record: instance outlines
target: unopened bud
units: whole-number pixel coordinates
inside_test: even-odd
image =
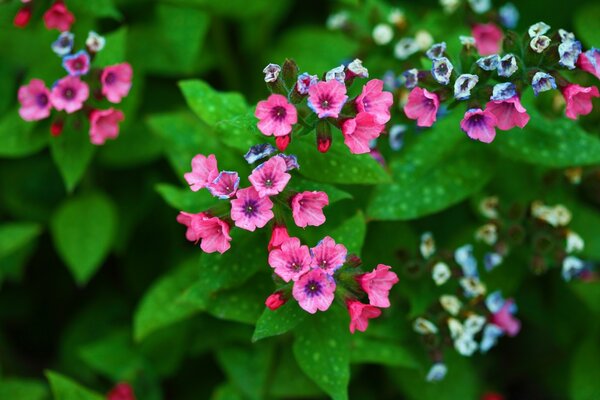
[[[322,153],[326,153],[330,149],[332,141],[331,125],[325,120],[319,120],[316,128],[317,134],[317,147],[318,151]]]
[[[284,152],[290,143],[291,141],[291,134],[287,134],[289,135],[281,136],[277,136],[275,140],[277,148],[282,152]]]

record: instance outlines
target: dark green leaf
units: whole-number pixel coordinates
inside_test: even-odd
[[[50,384],[55,400],[102,400],[105,398],[99,394],[88,389],[80,385],[74,381],[57,373],[50,371],[46,371],[46,376]]]
[[[402,346],[396,341],[373,338],[357,332],[352,338],[352,346],[351,359],[352,363],[370,363],[409,368],[418,368],[421,366],[410,351],[406,348]]]
[[[190,188],[185,189],[181,189],[169,184],[157,184],[156,187],[157,192],[161,195],[165,202],[175,209],[180,211],[184,211],[192,213],[198,213],[206,210],[216,204],[218,200],[213,197],[207,190],[202,190],[194,193]]]
[[[88,132],[80,126],[79,129],[74,129],[72,125],[74,120],[70,119],[65,122],[63,131],[61,135],[51,140],[50,145],[52,157],[62,176],[68,192],[72,192],[76,186],[83,177],[87,168],[91,161],[96,147],[90,143]]]
[[[600,5],[594,2],[589,2],[589,4],[576,8],[575,19],[575,30],[578,38],[579,38],[585,43],[585,48],[589,48],[593,46],[597,47],[600,42],[600,21],[598,17],[600,14]]]
[[[6,257],[30,243],[41,233],[41,228],[38,224],[32,223],[21,222],[19,223],[9,223],[0,225],[0,258]]]
[[[15,108],[7,113],[0,121],[0,141],[2,144],[0,147],[0,157],[23,157],[37,152],[46,146],[50,134],[40,129],[34,129],[36,123],[22,120]]]
[[[44,400],[49,399],[49,392],[45,383],[36,380],[28,379],[4,378],[0,381],[0,399],[12,399],[16,400],[20,399],[27,400]]]
[[[600,382],[597,378],[597,371],[600,370],[600,345],[598,342],[598,335],[591,334],[582,341],[576,349],[573,356],[571,366],[569,398],[575,400],[594,400],[600,398]]]
[[[217,350],[216,355],[218,362],[230,380],[237,388],[241,392],[249,398],[259,400],[265,398],[266,385],[273,357],[273,349],[272,345],[263,343],[251,347],[237,345],[225,347]]]
[[[304,320],[307,314],[304,310],[302,310],[294,299],[290,299],[288,302],[278,309],[273,311],[267,308],[265,308],[262,314],[256,323],[256,327],[252,339],[253,341],[257,341],[269,337],[283,334],[291,330]]]
[[[242,95],[238,93],[224,93],[215,91],[210,85],[200,80],[189,80],[187,81],[180,81],[179,85],[188,104],[194,113],[206,123],[211,126],[215,126],[220,121],[231,119],[246,112],[247,107],[245,101]]]
[[[347,249],[349,253],[360,254],[366,234],[366,222],[363,215],[360,211],[354,217],[347,219],[340,225],[328,233],[328,235],[335,239],[336,242],[344,245]]]

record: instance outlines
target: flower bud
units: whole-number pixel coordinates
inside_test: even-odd
[[[265,304],[269,309],[273,311],[277,309],[283,305],[287,302],[287,298],[285,297],[284,296],[282,292],[276,292],[272,294],[266,299]]]
[[[268,250],[269,252],[276,248],[279,248],[284,241],[289,238],[289,235],[286,226],[275,223],[272,232],[270,240],[268,246]]]
[[[332,141],[331,126],[326,120],[319,120],[316,130],[317,130],[317,147],[318,151],[322,153],[326,153],[329,149],[331,145]]]
[[[125,382],[117,384],[107,395],[107,400],[135,400],[136,398],[133,390],[129,384]]]
[[[277,136],[275,139],[277,148],[282,152],[284,152],[291,141],[291,134],[287,134],[289,135],[281,136]]]
[[[362,261],[358,255],[354,254],[350,254],[346,259],[346,265],[347,265],[352,268],[357,268],[361,266],[362,265]]]
[[[50,132],[52,136],[56,137],[60,136],[63,130],[64,125],[64,121],[59,119],[52,122],[50,129]]]
[[[297,80],[299,68],[294,60],[286,59],[283,65],[282,70],[283,79],[286,86],[288,88],[291,90],[295,85]]]
[[[32,8],[28,5],[21,7],[17,13],[13,21],[14,26],[19,28],[23,28],[27,26],[31,18],[32,13],[31,9]]]

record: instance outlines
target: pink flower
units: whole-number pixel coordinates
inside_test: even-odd
[[[495,128],[497,124],[496,116],[487,110],[475,109],[470,109],[465,114],[463,119],[460,124],[462,130],[471,138],[486,143],[490,143],[494,140],[496,133]]]
[[[27,5],[22,7],[21,7],[15,16],[14,20],[13,21],[14,26],[19,28],[23,28],[27,26],[31,18],[32,12],[31,6]]]
[[[326,311],[333,302],[336,285],[332,278],[327,275],[322,269],[313,269],[300,277],[294,284],[292,292],[293,296],[298,302],[301,308],[313,315],[317,310]]]
[[[122,111],[111,108],[106,110],[93,110],[90,114],[89,121],[90,119],[90,129],[89,134],[91,143],[97,145],[103,145],[107,139],[114,139],[118,137],[119,131],[119,123],[124,120],[124,115]]]
[[[88,99],[89,93],[89,89],[86,83],[81,81],[79,77],[67,76],[58,81],[51,90],[50,100],[54,108],[59,111],[64,110],[68,113],[72,113],[79,110],[83,107],[83,103]]]
[[[296,281],[305,273],[310,270],[312,260],[308,246],[302,245],[299,239],[292,237],[283,242],[281,247],[270,252],[268,260],[269,264],[274,270],[276,274],[282,278],[285,282]]]
[[[50,96],[50,92],[43,81],[38,79],[32,79],[28,85],[19,87],[18,98],[21,105],[19,112],[20,117],[27,121],[34,121],[46,118],[50,115],[51,107]]]
[[[200,247],[204,252],[209,253],[218,252],[222,254],[230,248],[230,243],[232,239],[229,234],[230,230],[230,226],[224,221],[216,217],[211,217],[209,218],[196,218],[192,220],[192,229],[197,232],[201,239]]]
[[[285,161],[282,157],[274,157],[255,168],[248,179],[258,193],[260,197],[275,195],[282,192],[289,181],[291,177],[291,175],[287,173],[287,165]]]
[[[218,175],[213,182],[212,182],[206,186],[212,195],[221,199],[228,199],[234,196],[239,186],[240,179],[237,172],[231,171],[221,171]]]
[[[377,138],[381,133],[385,127],[385,125],[377,123],[374,115],[366,112],[359,112],[355,118],[345,120],[342,125],[342,132],[344,136],[344,142],[353,154],[360,154],[369,153],[371,149],[369,146],[370,141]]]
[[[102,71],[101,77],[102,89],[102,93],[107,99],[109,101],[113,103],[119,103],[123,97],[127,97],[132,85],[132,77],[133,73],[132,68],[129,63],[123,63],[105,67]]]
[[[578,60],[578,66],[583,70],[593,75],[600,80],[600,49],[591,49],[587,51],[580,54]]]
[[[316,191],[305,191],[294,195],[291,201],[292,213],[296,225],[303,228],[309,225],[314,226],[318,226],[324,223],[326,219],[322,211],[323,207],[329,204],[327,193]]]
[[[389,297],[389,292],[394,284],[396,284],[399,280],[396,274],[390,271],[391,267],[383,264],[380,264],[371,272],[356,276],[358,282],[369,297],[369,301],[372,306],[386,308],[390,306]]]
[[[75,19],[74,15],[69,11],[62,0],[56,0],[53,4],[45,13],[43,17],[45,25],[47,29],[56,29],[62,32],[69,31],[72,24],[74,23]]]
[[[344,264],[347,254],[347,248],[341,244],[336,244],[333,238],[326,236],[317,245],[317,246],[311,249],[313,255],[312,264],[313,267],[322,269],[326,272],[331,275]]]
[[[408,97],[407,102],[404,108],[404,112],[409,119],[417,120],[417,125],[421,127],[431,127],[436,120],[436,115],[440,104],[438,95],[427,90],[417,87],[413,88]]]
[[[354,334],[356,330],[363,332],[368,328],[368,319],[378,318],[381,314],[381,310],[378,308],[371,305],[364,304],[356,300],[348,300],[346,303],[350,317],[350,326],[349,328],[351,333]]]
[[[86,51],[82,50],[75,54],[69,55],[64,56],[63,61],[63,66],[70,76],[79,76],[84,75],[88,73],[90,68],[90,57]]]
[[[484,56],[499,53],[503,37],[503,32],[499,27],[492,23],[486,24],[475,24],[472,29],[472,35],[475,40],[475,45],[479,53]]]
[[[319,118],[325,118],[329,117],[334,118],[338,118],[343,106],[348,98],[346,94],[346,86],[338,81],[334,79],[329,81],[321,81],[311,86],[308,91],[309,95],[307,105],[316,113]]]
[[[218,170],[216,157],[212,154],[207,157],[201,154],[197,154],[191,161],[192,171],[184,174],[184,177],[190,186],[191,190],[195,192],[211,184],[217,177],[219,173]]]
[[[514,96],[506,100],[494,100],[487,103],[486,110],[493,114],[497,120],[497,127],[502,130],[508,130],[513,128],[516,126],[522,128],[529,122],[530,117],[527,113],[527,111],[522,105],[518,96]]]
[[[267,197],[260,197],[258,193],[253,187],[238,190],[236,194],[236,199],[231,201],[231,218],[235,221],[235,225],[243,229],[253,231],[257,228],[263,228],[274,216],[272,209],[273,205],[272,201]]]
[[[136,400],[134,392],[131,386],[127,382],[123,382],[117,384],[107,395],[107,400]]]
[[[256,105],[255,115],[259,120],[257,125],[260,131],[265,135],[269,136],[273,135],[279,137],[288,135],[292,130],[292,126],[297,123],[297,112],[295,107],[289,103],[285,96],[278,94],[271,94],[266,101],[261,101]]]
[[[362,92],[356,99],[356,105],[358,112],[367,112],[374,115],[377,124],[386,124],[390,119],[390,108],[393,103],[393,97],[392,93],[383,91],[383,81],[378,79],[373,79],[363,86]]]
[[[287,298],[280,292],[276,292],[272,294],[266,299],[265,304],[269,309],[273,311],[277,309],[283,305],[287,302]]]
[[[511,309],[514,302],[512,299],[507,299],[499,311],[491,316],[490,322],[498,326],[511,337],[516,336],[520,330],[521,326],[520,321],[513,316],[511,312]]]
[[[270,240],[268,246],[268,251],[272,251],[272,250],[280,247],[286,240],[290,238],[286,226],[275,223],[272,232]]]
[[[176,218],[177,222],[187,227],[186,235],[186,239],[191,242],[198,242],[201,238],[200,232],[196,228],[198,227],[193,225],[193,221],[198,220],[209,218],[208,214],[204,213],[200,213],[194,214],[181,211]]]
[[[592,97],[600,97],[600,95],[597,87],[593,86],[589,87],[584,87],[574,84],[569,84],[563,90],[563,95],[566,101],[566,116],[571,119],[577,119],[579,115],[586,115],[590,113],[593,107],[592,102]]]

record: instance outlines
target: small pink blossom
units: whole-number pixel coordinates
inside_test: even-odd
[[[475,40],[475,45],[479,53],[484,56],[495,54],[499,54],[503,38],[503,33],[501,28],[491,22],[487,24],[475,24],[472,29],[472,36]]]
[[[236,194],[236,199],[231,201],[231,218],[235,221],[235,225],[246,230],[253,231],[257,228],[262,228],[274,217],[272,201],[267,197],[260,197],[258,193],[253,187],[238,190]]]
[[[197,154],[191,161],[192,171],[184,174],[184,177],[190,186],[191,190],[195,192],[206,187],[210,184],[217,178],[219,173],[218,170],[216,157],[212,154],[207,157],[201,154]]]
[[[276,274],[282,278],[285,282],[296,281],[305,273],[310,270],[312,258],[308,246],[302,245],[298,238],[292,237],[283,242],[280,247],[271,251],[268,258],[269,265],[273,268]]]
[[[261,197],[276,195],[282,192],[285,188],[291,177],[291,175],[287,173],[287,165],[285,161],[282,157],[272,157],[267,161],[255,168],[248,179]]]
[[[579,115],[586,115],[591,113],[593,107],[592,102],[592,97],[600,97],[600,95],[597,87],[593,86],[589,87],[584,87],[574,84],[569,84],[563,90],[563,95],[566,101],[566,116],[571,119],[577,119]]]
[[[20,117],[27,121],[34,121],[43,119],[48,117],[51,111],[50,92],[43,81],[38,79],[32,79],[28,85],[19,87],[18,98],[21,105],[19,112]]]
[[[511,299],[507,299],[499,311],[491,316],[490,322],[498,326],[511,337],[516,336],[520,330],[521,326],[520,321],[513,316],[511,312],[511,309],[513,306],[514,301]]]
[[[89,72],[90,66],[90,56],[86,51],[82,50],[72,55],[67,55],[63,57],[63,66],[69,75],[74,76],[78,76],[85,75]]]
[[[132,388],[129,384],[125,382],[121,382],[116,385],[107,395],[107,400],[136,400],[134,392]]]
[[[600,49],[592,49],[585,52],[582,52],[579,56],[577,64],[583,70],[593,75],[600,80]]]
[[[520,129],[526,126],[530,119],[526,109],[522,105],[518,96],[514,96],[506,100],[493,100],[487,103],[486,110],[493,114],[497,120],[497,128],[503,130],[508,130],[518,126]]]
[[[359,301],[355,300],[348,300],[346,303],[350,317],[350,326],[349,328],[351,333],[354,334],[356,330],[363,332],[368,328],[368,320],[379,317],[381,314],[381,310],[378,308],[371,305],[364,304]]]
[[[200,220],[204,219],[209,218],[208,214],[202,212],[200,213],[194,214],[181,211],[178,215],[176,219],[177,222],[187,227],[186,234],[186,239],[191,242],[198,242],[201,238],[200,233],[193,224],[193,220]]]
[[[389,292],[394,284],[396,284],[399,280],[396,274],[390,271],[392,267],[382,264],[380,264],[371,272],[356,276],[358,282],[369,297],[369,301],[372,306],[386,308],[390,306],[389,297]]]
[[[192,220],[192,229],[197,232],[201,239],[200,247],[204,252],[209,253],[218,252],[222,254],[230,248],[230,243],[232,239],[229,234],[230,230],[229,224],[222,220],[216,217],[211,217],[209,218],[196,218]]]
[[[281,225],[276,222],[273,227],[271,237],[268,246],[268,250],[269,252],[275,249],[280,247],[286,240],[290,238],[289,234],[285,225]]]
[[[319,226],[325,222],[326,218],[323,212],[323,207],[329,204],[328,197],[326,193],[318,191],[306,191],[295,194],[291,201],[292,212],[293,218],[297,226],[301,227],[312,226]]]
[[[107,139],[114,139],[118,137],[119,131],[119,123],[123,121],[125,117],[122,111],[111,108],[106,110],[93,110],[90,114],[89,121],[90,119],[90,130],[89,132],[91,144],[100,145],[104,144]]]
[[[311,86],[308,91],[309,95],[307,105],[316,113],[319,118],[325,118],[329,117],[334,118],[338,118],[343,106],[348,98],[346,94],[346,86],[333,78],[332,80],[319,82]]]
[[[436,117],[440,103],[438,95],[425,89],[414,87],[408,97],[407,102],[404,108],[404,112],[409,119],[417,120],[417,125],[421,127],[431,127],[436,120]]]
[[[131,65],[128,63],[122,63],[106,67],[102,71],[101,77],[102,89],[102,93],[107,99],[109,101],[113,103],[119,103],[123,98],[127,96],[131,88],[133,72]]]
[[[347,254],[347,250],[345,246],[341,244],[337,244],[333,238],[326,236],[315,247],[311,249],[313,255],[312,264],[313,267],[322,269],[326,272],[331,275],[344,264]]]
[[[465,114],[463,119],[460,124],[461,128],[471,139],[478,140],[485,143],[490,143],[494,140],[496,133],[495,128],[497,124],[496,116],[487,110],[475,109],[470,109]]]
[[[377,124],[386,124],[390,119],[390,108],[393,103],[393,97],[392,93],[383,91],[383,81],[378,79],[372,79],[363,86],[362,92],[356,99],[356,105],[358,112],[367,112],[374,115]]]
[[[317,310],[326,311],[331,305],[333,301],[336,285],[332,278],[320,269],[313,269],[300,277],[293,285],[293,296],[298,302],[301,308],[313,315]]]
[[[342,131],[344,138],[344,142],[353,154],[360,154],[369,153],[371,149],[370,149],[369,145],[372,140],[377,138],[385,128],[385,125],[377,123],[374,115],[366,112],[359,112],[355,118],[347,119],[342,125]]]
[[[51,91],[50,99],[53,107],[57,110],[61,111],[63,110],[68,113],[72,113],[79,110],[83,107],[83,103],[89,98],[89,88],[87,84],[81,81],[79,77],[71,76],[66,76],[58,81],[54,86]]]
[[[212,182],[206,186],[212,195],[220,199],[228,199],[234,196],[239,186],[240,179],[237,172],[233,171],[221,171],[218,175],[213,182]]]
[[[266,299],[265,304],[269,309],[273,311],[279,308],[287,302],[287,298],[280,292],[276,292],[272,294]]]
[[[272,94],[265,100],[259,102],[256,107],[255,115],[259,120],[257,125],[260,131],[265,135],[269,136],[273,135],[277,137],[285,136],[291,133],[293,125],[297,123],[297,111],[294,105],[290,104],[285,96],[278,94]]]
[[[71,25],[75,22],[75,18],[73,14],[68,10],[66,6],[62,0],[56,0],[52,5],[45,13],[43,16],[44,22],[47,29],[56,29],[62,32],[70,30]]]

